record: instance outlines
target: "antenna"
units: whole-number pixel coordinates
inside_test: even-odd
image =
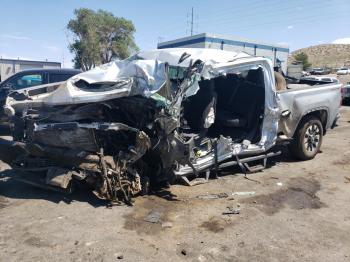
[[[186,32],[186,36],[189,32],[192,37],[195,32],[194,31],[194,27],[195,23],[194,22],[195,18],[194,13],[194,9],[192,6],[191,11],[191,13],[187,13],[187,17]]]
[[[194,20],[193,22],[194,14],[194,9],[192,6],[191,13],[191,37],[193,34],[193,24]]]

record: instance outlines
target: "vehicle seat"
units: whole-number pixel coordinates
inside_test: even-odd
[[[192,96],[188,97],[184,103],[184,117],[191,129],[195,132],[199,132],[203,131],[204,127],[204,122],[209,112],[209,107],[214,107],[214,111],[216,111],[216,105],[217,95],[215,91],[214,92],[214,87],[213,80],[203,80],[199,82],[200,84],[200,88],[196,94]]]
[[[264,95],[263,76],[261,68],[256,70],[250,70],[245,80],[242,84],[238,85],[238,88],[234,96],[231,100],[229,104],[224,107],[220,107],[220,103],[218,106],[216,118],[218,125],[226,127],[231,127],[242,128],[248,132],[259,119],[260,115],[260,110],[264,104]]]

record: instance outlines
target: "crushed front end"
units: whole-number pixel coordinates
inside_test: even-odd
[[[122,62],[115,69],[115,64],[96,69],[96,71],[83,73],[63,84],[54,91],[31,94],[36,89],[13,93],[8,97],[5,109],[12,123],[14,142],[0,141],[1,152],[0,158],[9,163],[15,171],[17,178],[33,185],[70,193],[77,185],[90,188],[98,198],[105,199],[115,202],[122,200],[128,204],[132,203],[132,196],[149,193],[150,186],[174,179],[174,164],[189,164],[188,155],[190,144],[186,143],[176,131],[179,127],[180,109],[175,106],[181,104],[184,90],[189,86],[201,63],[184,69],[186,76],[179,82],[171,84],[165,76],[168,72],[167,65],[156,61]],[[101,71],[105,76],[114,72],[113,80],[101,80]],[[99,82],[93,81],[97,74]],[[153,65],[149,71],[149,64]]]
[[[100,198],[114,202],[122,200],[130,205],[133,195],[147,194],[152,187],[173,182],[177,176],[190,185],[188,178],[195,178],[205,173],[206,178],[211,171],[216,175],[221,163],[240,163],[238,156],[263,153],[273,146],[277,132],[277,108],[273,86],[270,62],[263,58],[251,58],[246,54],[210,49],[170,49],[141,52],[125,60],[113,62],[75,76],[60,85],[32,87],[10,94],[4,108],[13,125],[13,142],[0,140],[0,158],[12,166],[19,179],[35,185],[69,193],[75,186],[87,186]]]

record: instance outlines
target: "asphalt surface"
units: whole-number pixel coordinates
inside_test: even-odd
[[[0,261],[186,261],[350,261],[350,107],[343,107],[339,126],[332,130],[324,137],[322,151],[312,161],[298,162],[289,157],[287,152],[281,157],[270,162],[269,168],[259,173],[249,175],[247,180],[237,168],[226,170],[219,179],[212,180],[208,183],[192,187],[173,185],[169,189],[150,196],[137,198],[134,207],[121,206],[107,207],[105,202],[97,200],[92,194],[82,190],[68,196],[35,188],[11,179],[11,172],[4,171],[0,173]]]

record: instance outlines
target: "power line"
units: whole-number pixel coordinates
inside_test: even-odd
[[[266,6],[269,5],[264,1],[258,0],[254,2],[249,2],[249,4],[244,3],[244,6],[239,6],[227,7],[223,9],[219,9],[215,10],[211,9],[209,15],[206,15],[206,18],[200,19],[201,20],[207,19],[211,17],[223,16],[221,15],[226,14],[240,13],[243,11],[250,10]],[[276,1],[278,0],[273,0]]]
[[[233,8],[236,10],[242,10],[242,12],[233,12],[235,13],[239,13],[240,16],[238,22],[232,21],[238,17],[236,16],[228,17],[216,16],[213,22],[206,18],[199,19],[194,13],[194,7],[191,8],[191,12],[187,14],[187,18],[186,35],[193,35],[195,32],[194,27],[198,28],[198,21],[204,21],[199,24],[202,31],[208,31],[208,28],[213,28],[216,32],[220,27],[224,26],[232,30],[238,30],[240,31],[245,30],[258,29],[262,27],[268,27],[272,28],[277,26],[285,28],[289,23],[290,25],[312,22],[316,20],[325,21],[331,19],[337,19],[343,17],[343,12],[348,12],[346,7],[340,11],[330,8],[335,4],[331,2],[326,2],[321,6],[319,5],[305,6],[304,2],[301,2],[299,7],[285,6],[278,5],[278,9],[273,7],[277,5],[271,5],[271,3],[263,3],[259,0],[257,3],[253,2],[254,7],[263,5],[264,10],[258,10],[265,15],[261,19],[269,18],[274,20],[270,21],[259,21],[256,19],[251,19],[256,17],[257,8],[247,9],[247,6],[240,8],[232,7],[228,9],[221,10],[221,12],[226,12]],[[181,32],[183,32],[180,25],[174,25],[171,27],[175,30],[166,29],[166,35],[170,38],[174,38],[175,34],[181,36]],[[325,8],[330,7],[327,13],[319,12],[320,8]],[[274,14],[285,17],[279,21],[275,18]],[[217,14],[218,12],[211,12],[211,15]],[[346,2],[341,2],[341,6],[347,3]],[[309,0],[312,1],[319,1],[317,0]],[[308,5],[311,3],[307,2]]]
[[[235,14],[240,14],[240,17],[244,16],[246,13],[252,15],[256,17],[256,13],[261,13],[267,16],[267,12],[276,12],[279,10],[292,9],[299,13],[306,10],[310,13],[314,12],[317,8],[324,8],[326,5],[339,7],[339,2],[337,6],[331,1],[319,4],[319,0],[308,0],[307,2],[303,1],[297,2],[299,1],[294,1],[292,6],[285,5],[289,3],[288,1],[283,2],[279,1],[275,3],[268,2],[264,1],[252,2],[247,2],[251,4],[249,5],[245,4],[240,7],[233,6],[235,7],[230,7],[223,9],[214,10],[210,10],[210,14],[204,16],[197,21],[205,21],[212,20],[213,17],[216,21],[220,17],[222,17],[227,14],[230,15],[230,18],[234,17]],[[345,1],[340,3],[348,5],[348,0],[344,0]],[[227,16],[223,18],[228,18]]]
[[[218,9],[218,11],[214,12],[213,12],[208,16],[208,15],[203,18],[198,19],[198,15],[196,15],[193,9],[193,20],[192,17],[192,10],[191,8],[191,12],[187,13],[187,17],[186,28],[185,34],[187,35],[191,34],[191,28],[193,28],[192,30],[192,34],[196,33],[195,32],[194,28],[196,27],[198,32],[198,27],[199,21],[209,21],[208,17],[212,16],[214,16],[215,20],[221,20],[219,19],[218,18],[220,13],[225,12],[226,12],[231,9],[232,10],[233,10],[235,14],[237,12],[241,14],[241,10],[247,10],[247,7],[252,6],[254,6],[254,8],[248,8],[250,13],[252,9],[262,6],[264,6],[268,5],[264,2],[261,2],[261,0],[257,0],[256,2],[249,2],[250,4],[240,8],[234,7],[222,9]],[[162,24],[163,29],[162,30],[158,32],[158,34],[163,35],[163,33],[175,32],[179,32],[182,31],[181,27],[183,26],[179,24],[179,19],[176,23],[170,24]],[[231,19],[235,19],[235,17],[233,18],[229,18]],[[201,25],[202,23],[199,25],[202,27]]]
[[[297,24],[306,22],[310,22],[317,21],[321,19],[326,21],[332,18],[335,18],[344,16],[348,15],[347,11],[343,9],[343,12],[334,12],[330,13],[326,16],[323,14],[319,14],[309,15],[311,16],[295,19],[296,18],[287,19],[283,20],[283,23],[280,21],[256,22],[253,24],[248,24],[241,26],[243,25],[230,26],[230,29],[236,30],[234,29],[245,30],[253,28],[255,28],[254,29],[263,27],[276,25],[283,26],[288,23],[293,24]],[[217,30],[217,25],[215,25],[215,27]]]
[[[301,1],[294,1],[295,7],[283,5],[281,7],[281,3],[279,0],[275,0],[266,2],[267,1],[256,0],[258,1],[249,1],[248,4],[244,3],[244,6],[235,6],[222,9],[210,10],[210,14],[204,15],[202,14],[200,18],[194,15],[193,24],[202,28],[209,24],[211,26],[225,24],[231,21],[236,22],[241,24],[245,21],[250,20],[257,17],[256,12],[264,13],[264,17],[269,17],[275,14],[286,14],[295,13],[297,16],[307,11],[307,15],[315,13],[320,8],[330,7],[334,6],[334,2],[326,2],[321,5],[319,4],[319,0],[308,0],[307,2]],[[159,34],[174,32],[181,32],[182,25],[175,23],[171,24],[163,24],[163,28]],[[191,30],[191,24],[190,13],[187,13],[186,35],[190,34]],[[339,2],[346,5],[349,0],[344,0],[344,2]],[[230,14],[230,17],[224,16],[219,14]],[[239,17],[238,17],[232,14],[239,14]],[[288,2],[281,2],[286,4]]]
[[[270,17],[270,15],[279,14],[279,15],[284,14],[296,14],[296,15],[300,14],[300,10],[299,12],[296,8],[287,7],[283,7],[281,8],[273,9],[266,11],[262,12],[264,13],[264,17]],[[233,16],[231,17],[218,18],[210,20],[209,19],[205,20],[205,23],[202,23],[203,25],[208,24],[213,25],[217,25],[227,23],[237,19],[237,17]],[[249,9],[247,14],[241,13],[240,14],[239,20],[237,22],[241,23],[248,20],[251,21],[252,19],[257,17],[256,12]],[[321,6],[317,6],[313,7],[312,12],[308,12],[308,17],[311,13],[312,14],[318,10],[319,8],[324,8],[324,4],[322,7]],[[339,10],[334,10],[337,11]]]

